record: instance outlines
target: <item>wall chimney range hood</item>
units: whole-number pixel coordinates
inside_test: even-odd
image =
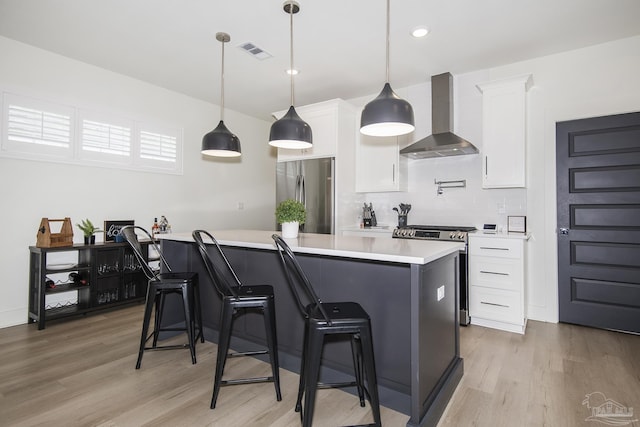
[[[478,149],[471,143],[453,133],[453,93],[452,76],[449,72],[437,75],[431,77],[432,103],[432,134],[416,142],[401,150],[400,154],[407,156],[414,159],[434,158],[478,153]]]

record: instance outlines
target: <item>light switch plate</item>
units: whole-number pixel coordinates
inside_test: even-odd
[[[444,285],[437,288],[437,301],[438,301],[442,300],[445,296],[445,289]]]

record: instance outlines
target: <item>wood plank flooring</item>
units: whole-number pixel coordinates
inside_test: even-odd
[[[629,408],[637,408],[635,418],[640,419],[640,336],[565,324],[555,324],[529,321],[525,336],[474,326],[461,328],[461,351],[465,364],[464,375],[439,423],[439,427],[462,426],[497,427],[504,426],[538,427],[543,426],[606,426],[598,422],[585,421],[592,413],[582,403],[587,394],[599,391],[607,397]],[[632,426],[640,426],[640,422],[634,422]]]
[[[215,410],[209,410],[216,346],[211,343],[197,344],[198,364],[191,365],[187,350],[147,352],[141,370],[134,369],[142,315],[142,305],[68,320],[49,323],[45,330],[38,331],[36,325],[21,325],[0,330],[0,425],[7,426],[285,426],[299,426],[299,415],[293,411],[299,376],[283,369],[281,373],[283,400],[276,403],[273,383],[223,387]],[[530,322],[525,336],[473,326],[461,329],[461,347],[465,365],[465,374],[438,426],[581,426],[599,424],[584,421],[591,413],[582,403],[586,394],[597,391],[627,407],[635,407],[640,419],[640,337],[570,325]],[[313,426],[350,425],[371,422],[370,407],[360,408],[357,398],[340,390],[320,390]],[[268,375],[270,366],[255,359],[229,359],[225,376]],[[409,416],[382,407],[382,419],[385,426],[405,426]],[[173,340],[182,343],[182,336]]]

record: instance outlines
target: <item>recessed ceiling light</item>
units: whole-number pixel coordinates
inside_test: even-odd
[[[419,26],[414,28],[411,32],[412,36],[417,38],[424,37],[429,33],[429,28],[425,26]]]
[[[300,72],[296,69],[287,69],[286,72],[289,75],[296,75]]]

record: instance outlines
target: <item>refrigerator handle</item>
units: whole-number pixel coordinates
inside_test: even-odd
[[[295,200],[297,201],[299,200],[300,184],[301,175],[296,175],[296,180],[294,193],[293,195]]]
[[[299,200],[305,207],[306,209],[306,192],[304,176],[303,174],[300,178],[301,183],[300,190],[300,200]]]

